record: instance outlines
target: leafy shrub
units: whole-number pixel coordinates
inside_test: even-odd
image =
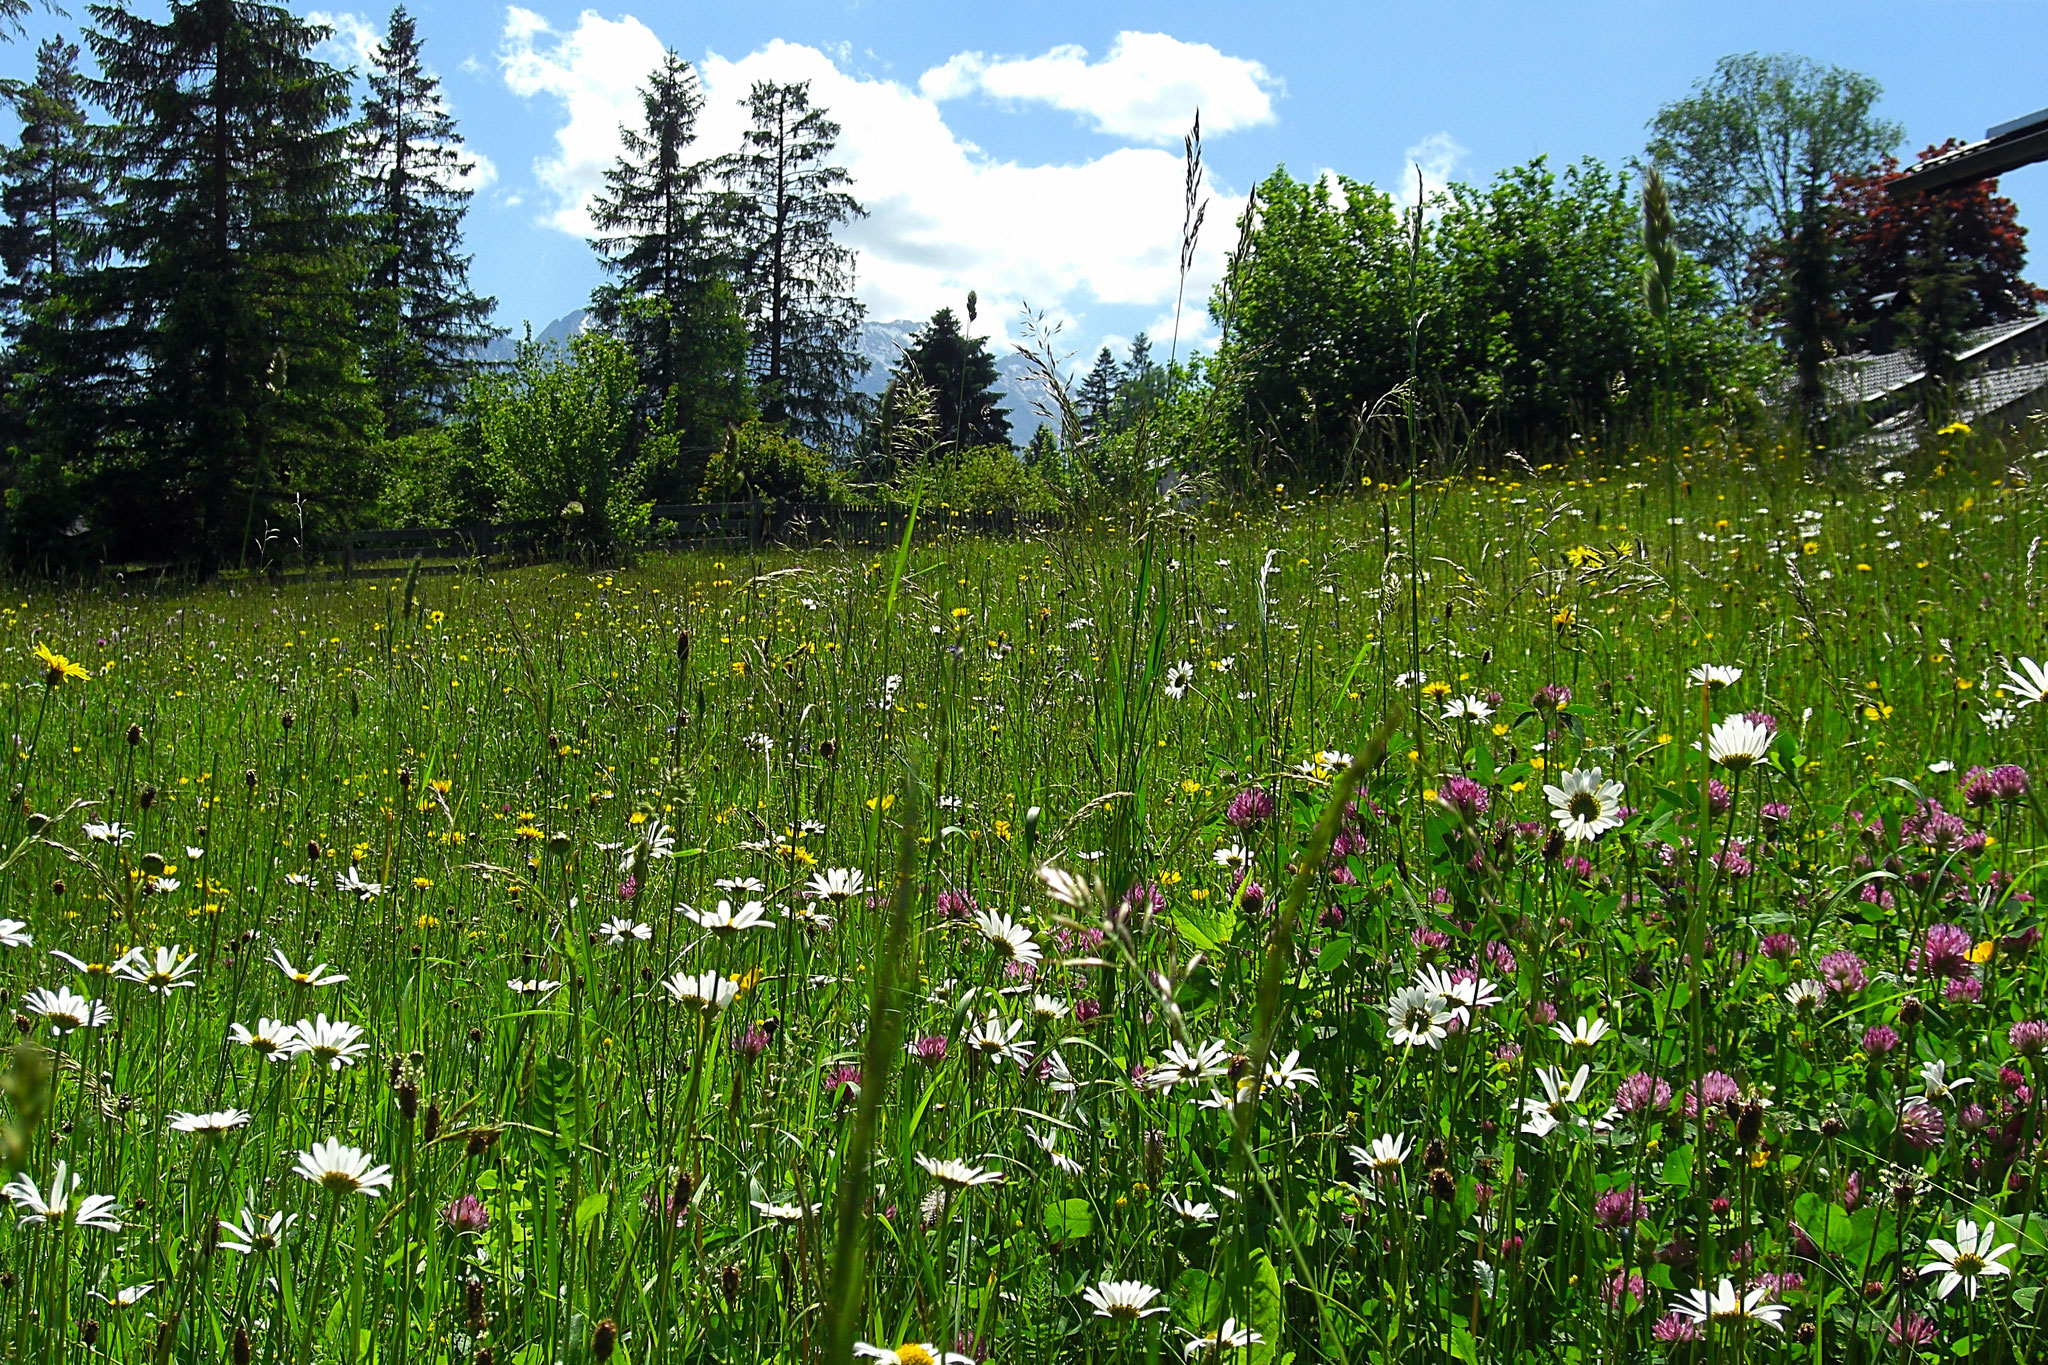
[[[831,468],[827,456],[756,417],[730,430],[722,447],[711,457],[704,476],[701,495],[709,501],[729,501],[757,497],[772,500],[836,503],[846,500],[845,481]]]
[[[487,471],[502,516],[512,520],[547,519],[560,522],[562,542],[594,554],[610,554],[631,541],[647,517],[640,499],[645,469],[632,444],[633,415],[639,392],[633,355],[621,342],[594,331],[575,336],[566,350],[524,342],[513,365],[503,373],[484,376],[474,383],[466,405],[483,469]]]
[[[979,446],[954,454],[942,455],[903,471],[896,484],[896,497],[906,504],[916,496],[924,507],[943,506],[961,510],[1042,513],[1056,510],[1062,500],[1044,478],[1007,446]]]

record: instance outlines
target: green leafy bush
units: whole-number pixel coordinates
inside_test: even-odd
[[[722,447],[712,455],[705,472],[701,495],[708,501],[730,501],[758,497],[770,500],[834,503],[846,501],[845,481],[831,468],[827,456],[755,417],[730,430]]]
[[[639,392],[634,359],[622,342],[588,331],[574,338],[566,350],[524,342],[509,370],[478,379],[465,405],[482,467],[487,473],[502,517],[509,520],[545,519],[558,522],[563,545],[603,556],[630,544],[645,523],[648,511],[641,501],[645,465],[633,446],[633,415]]]

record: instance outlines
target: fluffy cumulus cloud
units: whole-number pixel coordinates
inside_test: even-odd
[[[514,6],[508,9],[498,57],[507,87],[524,98],[551,97],[566,117],[555,133],[555,153],[535,161],[535,177],[554,202],[549,221],[565,233],[590,235],[589,202],[602,187],[604,171],[618,155],[620,125],[639,119],[639,88],[661,60],[664,45],[646,25],[630,15],[612,21],[585,10],[572,31],[554,31],[540,15]]]
[[[1430,135],[1408,148],[1405,154],[1406,162],[1397,193],[1400,203],[1415,205],[1419,187],[1425,203],[1435,200],[1446,189],[1469,151],[1444,130]]]
[[[335,65],[361,71],[366,69],[383,36],[367,17],[359,13],[313,10],[305,16],[310,23],[328,29],[330,34],[314,49],[319,58]]]
[[[745,125],[744,98],[754,81],[809,81],[812,98],[842,126],[839,155],[869,216],[845,229],[844,239],[859,251],[859,292],[876,319],[921,318],[978,290],[983,332],[1007,339],[1026,303],[1063,318],[1097,303],[1136,308],[1170,326],[1177,285],[1183,166],[1177,149],[1127,145],[1072,163],[1031,163],[992,157],[954,134],[929,90],[849,71],[849,55],[776,40],[741,58],[711,54],[696,63],[706,92],[698,145],[705,156],[737,148]],[[536,177],[552,201],[545,220],[568,233],[589,232],[589,204],[619,148],[618,126],[639,116],[637,89],[661,58],[661,43],[637,18],[608,20],[586,10],[572,31],[554,31],[529,11],[511,10],[499,55],[507,85],[522,96],[551,98],[562,113],[553,153],[537,162]],[[1204,236],[1188,282],[1183,337],[1198,337],[1208,288],[1218,276],[1243,199],[1214,191]],[[1129,140],[1151,141],[1159,122]],[[1121,117],[1140,120],[1135,101]],[[1250,118],[1246,104],[1232,118]]]
[[[1278,83],[1258,61],[1226,55],[1209,44],[1183,42],[1166,34],[1122,32],[1101,61],[1091,61],[1085,49],[1065,44],[1037,57],[991,58],[980,52],[961,53],[922,75],[919,91],[931,100],[957,99],[977,93],[1012,103],[1041,103],[1085,117],[1098,132],[1121,139],[1170,144],[1180,141],[1199,108],[1206,133],[1219,134],[1273,122]]]

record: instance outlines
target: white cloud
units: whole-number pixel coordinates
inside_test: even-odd
[[[1063,44],[1038,57],[991,58],[980,52],[963,52],[923,74],[918,89],[930,100],[943,101],[980,93],[1003,101],[1043,103],[1087,117],[1097,131],[1115,137],[1167,144],[1179,143],[1199,108],[1205,133],[1214,135],[1274,122],[1273,97],[1280,85],[1260,62],[1226,55],[1208,44],[1183,42],[1166,34],[1119,32],[1105,58],[1092,63],[1082,47]]]
[[[331,29],[330,36],[314,47],[314,55],[331,64],[360,72],[368,69],[373,55],[385,36],[364,15],[353,12],[332,12],[315,10],[307,13],[309,23]]]
[[[1396,194],[1398,201],[1407,207],[1416,204],[1418,188],[1422,190],[1422,199],[1426,204],[1435,201],[1447,187],[1468,152],[1448,131],[1438,131],[1405,150],[1406,163]]]
[[[661,60],[664,48],[651,30],[631,15],[610,21],[586,9],[572,32],[558,33],[533,11],[510,7],[503,32],[499,60],[508,89],[526,98],[546,94],[559,101],[568,117],[555,133],[556,155],[536,159],[535,176],[557,203],[549,222],[566,232],[587,237],[593,231],[587,210],[592,196],[602,187],[604,171],[618,155],[620,124],[639,119],[641,108],[639,88]]]
[[[705,156],[737,148],[747,119],[741,103],[755,80],[809,81],[812,99],[843,127],[838,154],[869,217],[844,229],[844,240],[859,251],[858,291],[876,319],[923,318],[943,304],[959,311],[969,288],[979,291],[981,332],[1007,341],[1025,302],[1068,318],[1094,303],[1134,307],[1170,319],[1176,290],[1183,168],[1178,151],[1126,145],[1077,163],[1030,163],[993,158],[954,134],[933,97],[898,82],[850,73],[817,48],[776,40],[737,60],[710,53],[697,66],[706,91],[699,146]],[[573,31],[558,34],[528,11],[513,9],[499,54],[507,85],[520,95],[554,97],[566,117],[556,133],[556,154],[537,163],[536,176],[554,203],[544,221],[568,233],[588,233],[588,205],[618,149],[618,125],[639,116],[637,89],[661,58],[661,43],[637,19],[606,20],[586,10]],[[1187,288],[1182,350],[1202,331],[1204,304],[1229,247],[1243,198],[1215,192]]]

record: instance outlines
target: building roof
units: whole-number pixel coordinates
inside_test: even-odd
[[[2014,169],[2048,159],[2048,108],[1988,129],[1985,138],[1918,163],[1892,180],[1887,188],[1894,201],[1903,201],[1936,189],[1992,178]]]
[[[1838,357],[1824,365],[1825,382],[1836,400],[1866,407],[1874,406],[1917,385],[1925,375],[1916,358],[1907,350],[1877,354],[1857,354]],[[2034,329],[2048,326],[2048,314],[1988,325],[1966,332],[1956,360],[1967,366]]]

